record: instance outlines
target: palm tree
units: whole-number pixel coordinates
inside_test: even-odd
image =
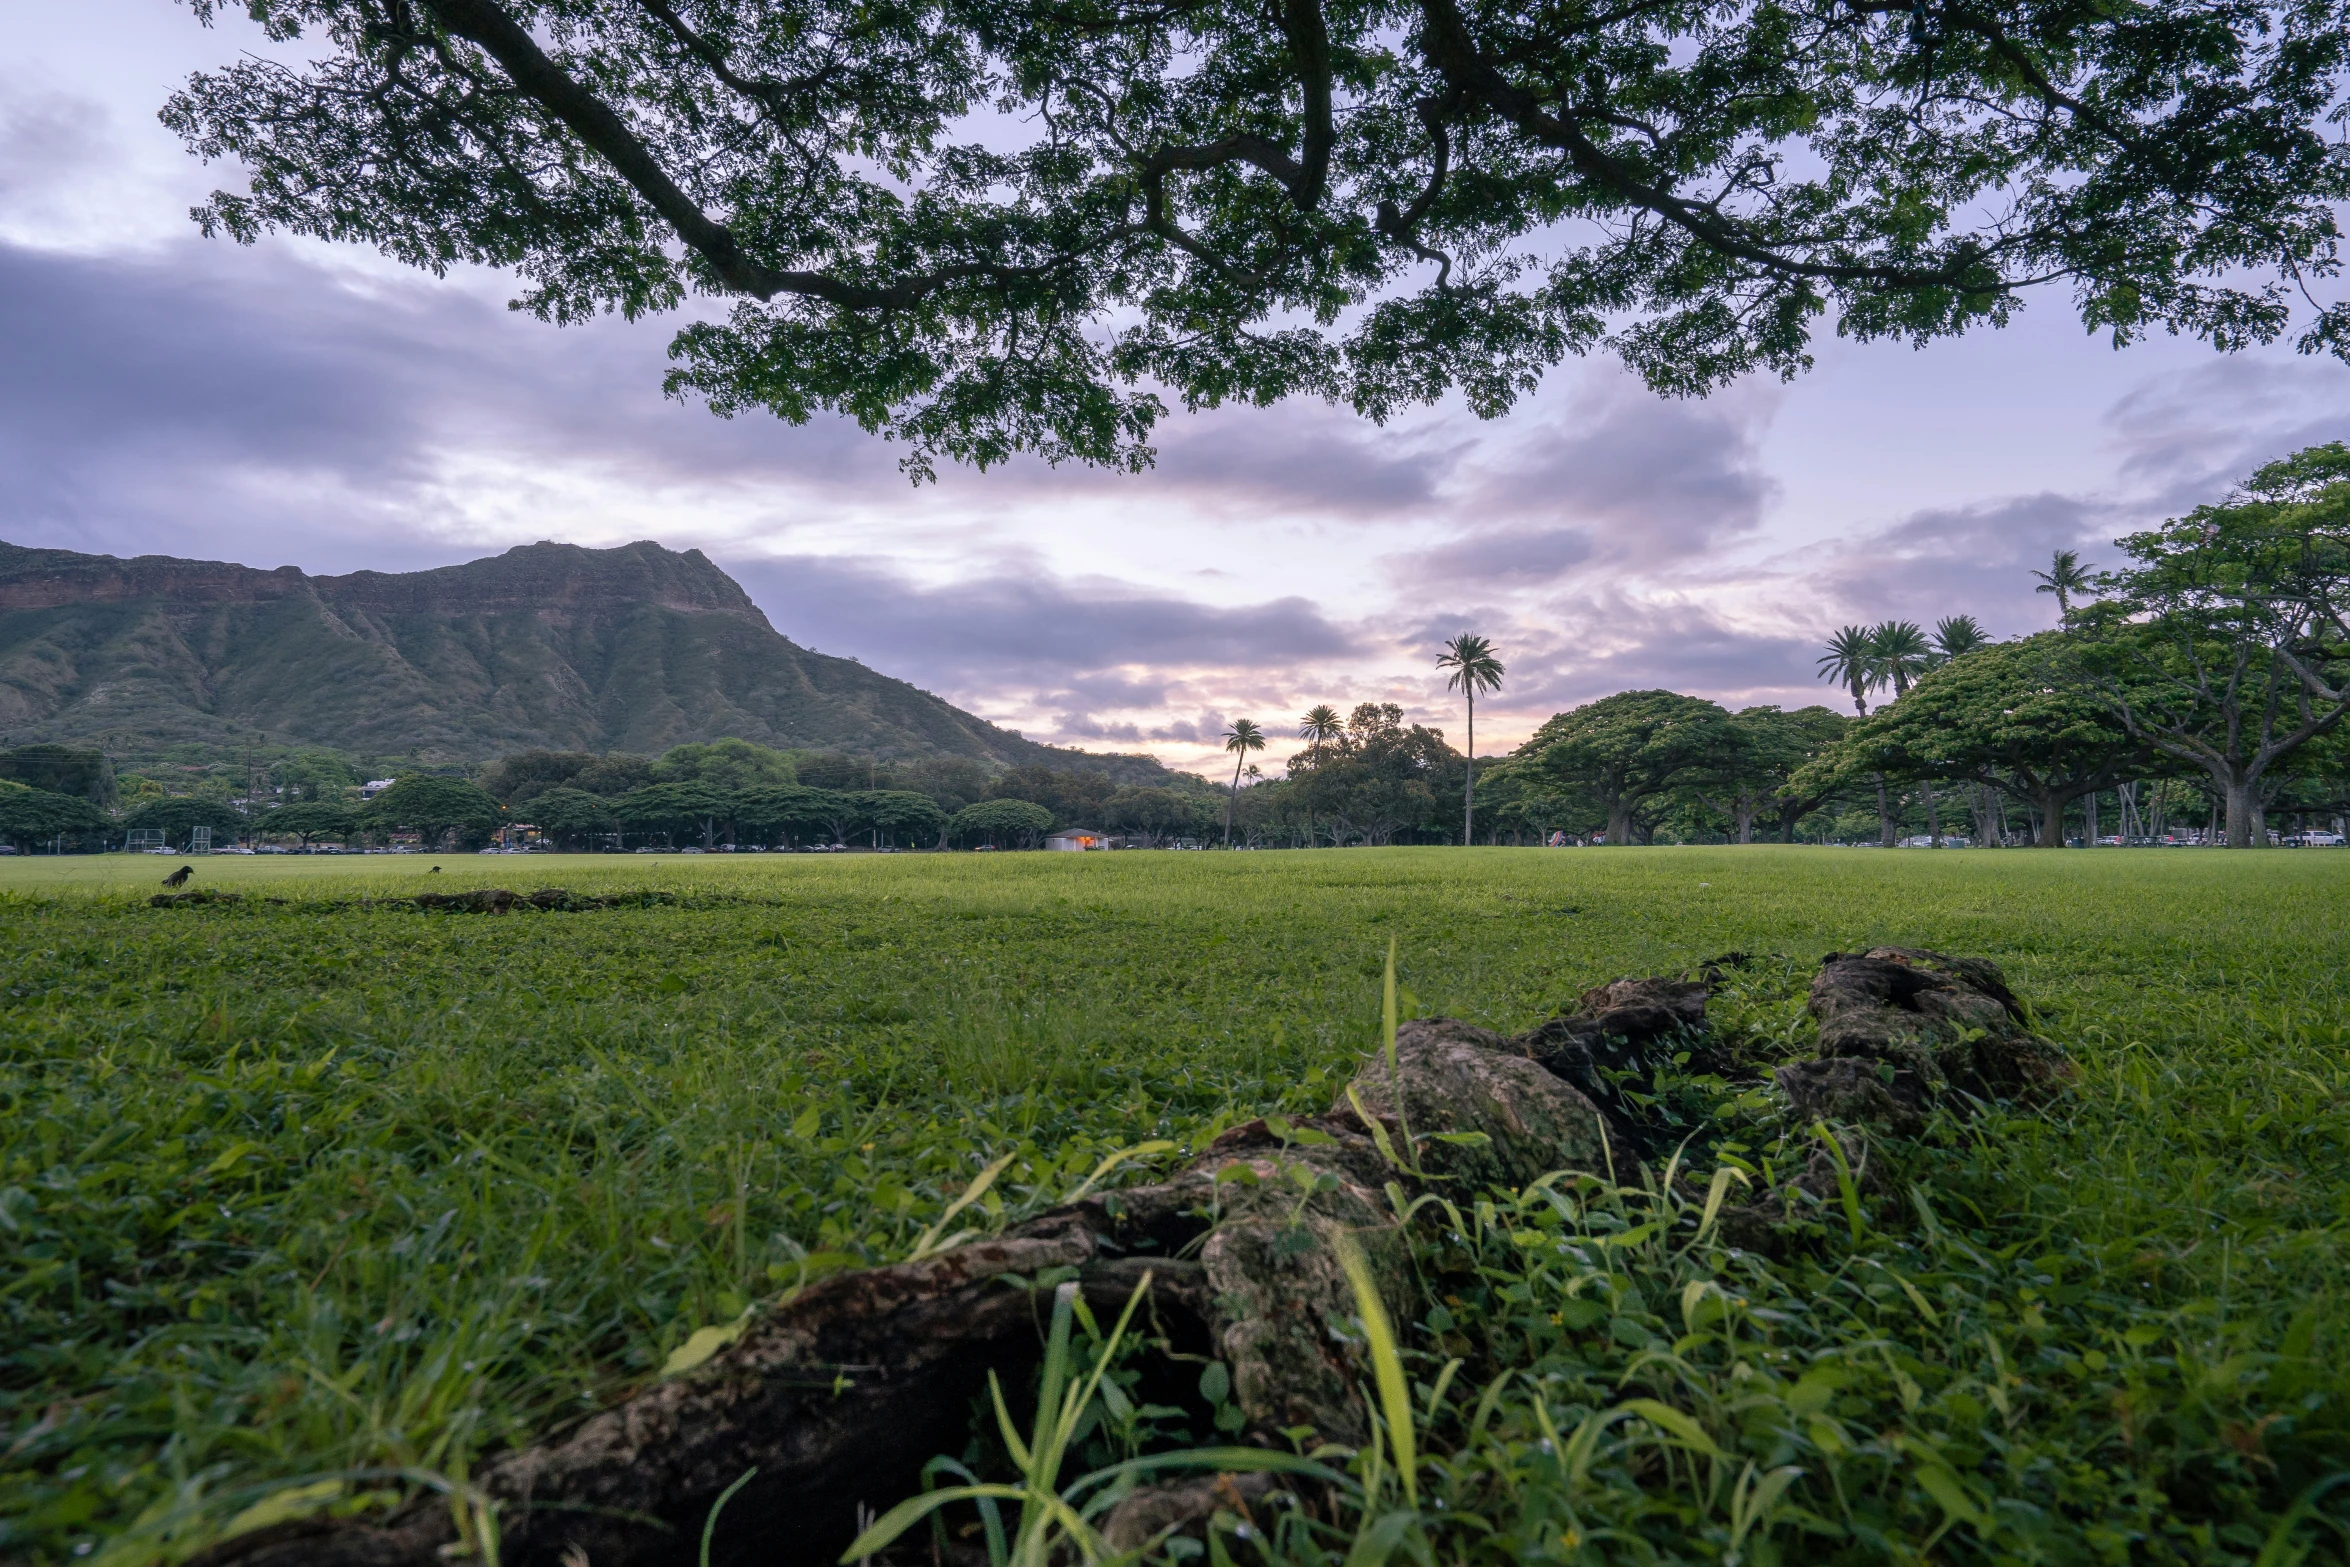
[[[2088,592],[2093,585],[2088,570],[2081,564],[2077,551],[2059,550],[2053,553],[2051,567],[2048,571],[2033,571],[2032,575],[2039,579],[2038,593],[2053,593],[2058,599],[2061,618],[2069,618],[2071,594]]]
[[[1333,707],[1325,703],[1316,705],[1301,716],[1298,736],[1308,742],[1312,758],[1318,765],[1324,745],[1339,739],[1345,733],[1343,720]],[[1315,834],[1310,792],[1308,796],[1307,847],[1313,847]]]
[[[1913,622],[1888,620],[1871,629],[1869,635],[1879,683],[1892,683],[1897,699],[1907,693],[1913,678],[1931,666],[1932,648],[1921,627]]]
[[[1234,719],[1224,734],[1225,749],[1236,756],[1234,778],[1228,798],[1224,837],[1226,847],[1230,847],[1233,821],[1233,809],[1236,802],[1241,770],[1249,752],[1263,750],[1266,744],[1266,737],[1260,726],[1250,718]]]
[[[1953,660],[1990,644],[1990,639],[1975,617],[1963,614],[1945,617],[1938,622],[1932,638],[1936,650],[1944,661]]]
[[[1452,670],[1447,683],[1448,690],[1462,690],[1467,703],[1467,767],[1464,786],[1464,848],[1473,843],[1474,704],[1477,693],[1500,690],[1506,670],[1495,656],[1488,638],[1464,631],[1445,643],[1436,661],[1437,668]]]
[[[1344,731],[1343,721],[1334,708],[1327,704],[1317,704],[1301,716],[1298,737],[1309,742],[1309,747],[1318,760],[1322,746],[1340,737]]]
[[[1893,684],[1896,701],[1907,694],[1914,676],[1932,667],[1934,660],[1933,648],[1917,623],[1888,620],[1871,629],[1870,636],[1879,681]],[[1930,839],[1938,848],[1940,839],[1938,805],[1929,780],[1920,782],[1928,817]],[[1883,783],[1879,778],[1881,845],[1890,847],[1894,840],[1894,827],[1884,798]]]
[[[1873,632],[1868,628],[1849,624],[1841,629],[1825,644],[1825,653],[1818,661],[1819,678],[1834,681],[1851,692],[1858,715],[1868,717],[1867,692],[1884,683],[1877,665]]]

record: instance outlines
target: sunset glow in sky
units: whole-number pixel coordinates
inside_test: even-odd
[[[1706,402],[1665,402],[1604,361],[1572,362],[1508,419],[1486,424],[1449,405],[1379,428],[1316,402],[1168,420],[1155,471],[1136,477],[1022,464],[910,486],[891,447],[838,422],[723,421],[659,393],[672,320],[557,329],[506,312],[507,281],[479,271],[433,280],[360,251],[282,240],[247,249],[197,236],[185,209],[236,171],[196,165],[153,113],[185,74],[264,45],[242,20],[208,31],[171,0],[0,1],[0,465],[0,540],[97,552],[169,554],[331,572],[444,565],[537,539],[700,547],[738,578],[788,637],[908,679],[1038,739],[1206,765],[1226,719],[1251,715],[1283,735],[1307,705],[1390,699],[1459,740],[1459,711],[1432,665],[1438,639],[1465,628],[1491,636],[1511,675],[1479,715],[1478,751],[1506,750],[1556,710],[1620,688],[1664,686],[1737,704],[1839,700],[1812,676],[1818,642],[1839,623],[1972,612],[2001,636],[2053,622],[2027,571],[2061,546],[2110,564],[2114,535],[2220,494],[2248,468],[2310,442],[2350,437],[2350,367],[2278,349],[2231,357],[2168,338],[2120,351],[2082,333],[2061,292],[2037,297],[2015,327],[1920,351],[1822,338],[1816,371],[1796,383],[1750,382]]]

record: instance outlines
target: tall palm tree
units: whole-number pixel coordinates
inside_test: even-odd
[[[1249,752],[1263,750],[1266,744],[1266,736],[1255,720],[1240,718],[1233,720],[1224,734],[1224,748],[1236,758],[1233,781],[1228,799],[1224,836],[1226,848],[1231,844],[1233,814],[1242,767]]]
[[[1825,653],[1818,661],[1819,678],[1840,684],[1851,692],[1858,715],[1868,717],[1867,693],[1884,682],[1877,665],[1873,633],[1870,628],[1847,624],[1825,644]]]
[[[1344,733],[1343,720],[1333,707],[1326,703],[1316,705],[1301,716],[1298,736],[1308,742],[1311,755],[1316,764],[1320,762],[1324,746],[1339,739]],[[1315,838],[1315,826],[1311,810],[1311,793],[1308,793],[1307,847],[1312,848]]]
[[[1960,614],[1944,617],[1938,621],[1932,637],[1937,663],[1948,663],[1990,645],[1991,639],[1977,620],[1971,615]],[[1987,819],[1988,807],[1978,784],[1966,784],[1963,789],[1978,824]],[[1938,822],[1932,809],[1929,791],[1930,829],[1939,837]]]
[[[1914,677],[1932,667],[1935,652],[1921,628],[1914,622],[1888,620],[1871,629],[1870,636],[1879,681],[1893,685],[1896,701],[1907,694]],[[1927,812],[1930,840],[1938,848],[1940,839],[1938,807],[1930,781],[1920,782]],[[1894,840],[1894,826],[1884,798],[1882,778],[1879,778],[1881,845],[1890,847]]]
[[[1869,634],[1879,682],[1892,684],[1897,698],[1906,695],[1914,677],[1930,667],[1933,650],[1921,627],[1913,622],[1888,620],[1871,629]]]
[[[1506,670],[1495,656],[1488,638],[1464,631],[1446,642],[1436,661],[1437,668],[1452,670],[1446,688],[1463,692],[1467,706],[1467,768],[1464,786],[1464,847],[1473,844],[1474,703],[1478,693],[1500,690]]]
[[[2070,598],[2073,594],[2088,592],[2093,585],[2088,570],[2082,565],[2077,551],[2059,550],[2052,554],[2051,568],[2047,571],[2034,570],[2031,574],[2040,580],[2034,592],[2055,594],[2060,608],[2060,617],[2069,618]]]
[[[1944,661],[1953,660],[1990,644],[1990,638],[1974,616],[1961,614],[1942,618],[1937,624],[1932,639],[1936,651]]]
[[[1298,737],[1307,741],[1312,752],[1318,759],[1323,746],[1339,737],[1344,731],[1343,721],[1334,708],[1327,704],[1317,704],[1301,716]]]

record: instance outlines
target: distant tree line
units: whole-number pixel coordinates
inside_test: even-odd
[[[228,780],[209,776],[195,793],[173,794],[138,774],[116,777],[100,752],[33,746],[0,753],[0,837],[22,849],[118,847],[130,831],[155,831],[166,846],[184,850],[201,828],[218,844],[271,840],[300,847],[378,843],[411,833],[423,848],[472,849],[527,829],[566,849],[856,846],[1033,848],[1056,827],[1087,827],[1154,844],[1199,840],[1209,832],[1222,797],[1204,779],[1162,771],[1163,786],[1122,783],[1116,770],[1036,765],[1000,771],[960,758],[884,760],[826,752],[784,752],[732,739],[676,747],[658,757],[535,750],[502,757],[469,778],[410,769],[371,798],[361,798],[360,775],[349,763],[306,752],[270,770],[270,800],[232,797]],[[14,783],[5,774],[12,763],[17,771],[83,789],[78,794]],[[118,783],[128,785],[116,811],[98,803],[115,797]]]
[[[1946,616],[1931,633],[1907,620],[1841,628],[1826,644],[1818,672],[1849,693],[1856,714],[1757,707],[1738,712],[1669,691],[1622,692],[1557,716],[1480,780],[1477,797],[1492,840],[1565,834],[1582,842],[1751,841],[1760,830],[1787,842],[1959,837],[1994,845],[2151,841],[2183,833],[2240,847],[2266,842],[2271,818],[2293,831],[2342,823],[2350,805],[2350,450],[2337,442],[2264,466],[2226,500],[2119,541],[2125,564],[2102,572],[2058,551],[2037,586],[2057,599],[2061,629],[1994,643],[1970,616]]]
[[[1552,717],[1524,744],[1471,776],[1468,758],[1393,704],[1318,705],[1302,716],[1283,778],[1265,778],[1251,759],[1271,738],[1254,720],[1235,719],[1224,735],[1234,766],[1228,787],[1177,772],[1137,785],[1100,768],[1031,766],[996,771],[960,758],[898,761],[768,749],[738,739],[679,746],[658,757],[530,750],[500,759],[469,779],[413,770],[364,802],[350,763],[324,752],[289,752],[248,773],[242,802],[217,775],[195,794],[174,794],[152,777],[115,774],[100,752],[44,744],[0,752],[0,836],[20,849],[97,847],[144,828],[178,848],[200,827],[219,841],[263,837],[307,845],[415,834],[425,846],[473,846],[524,825],[565,847],[1032,847],[1053,829],[1087,827],[1144,844],[1226,841],[1300,847],[1479,841],[1680,842],[1969,840],[2004,845],[2158,839],[2181,830],[2239,847],[2264,842],[2272,818],[2293,830],[2350,816],[2350,448],[2334,442],[2265,466],[2224,500],[2119,541],[2124,564],[2100,571],[2061,551],[2036,577],[2057,603],[2061,629],[1994,642],[1969,615],[1844,627],[1827,641],[1817,672],[1851,697],[1851,718],[1825,707],[1740,709],[1661,689],[1617,693]],[[1469,703],[1503,673],[1485,639],[1464,633],[1447,644],[1443,663]]]

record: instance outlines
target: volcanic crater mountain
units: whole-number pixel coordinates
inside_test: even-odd
[[[641,542],[604,550],[542,542],[452,567],[405,573],[362,571],[336,576],[149,555],[128,559],[0,543],[0,730],[12,741],[97,741],[120,753],[190,742],[224,744],[249,734],[441,763],[477,761],[527,748],[656,753],[678,743],[736,737],[775,747],[818,747],[886,758],[952,756],[1005,765],[1125,761],[1042,746],[851,659],[815,654],[778,633],[739,585],[701,553]]]

